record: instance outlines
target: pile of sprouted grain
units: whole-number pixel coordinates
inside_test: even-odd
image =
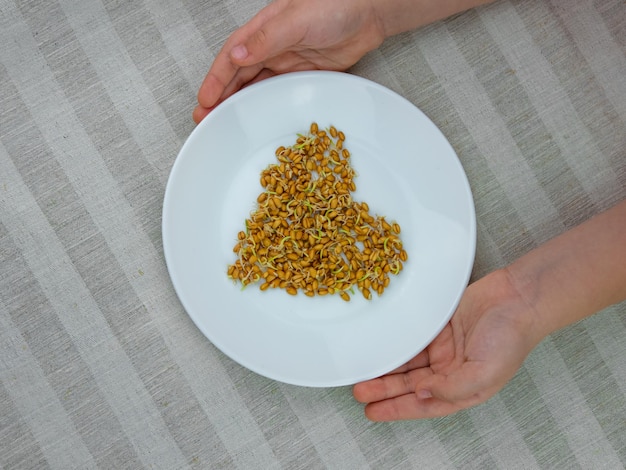
[[[395,222],[387,222],[384,217],[371,215],[367,203],[353,201],[352,192],[356,190],[350,152],[344,147],[345,135],[332,126],[325,130],[312,123],[306,135],[298,134],[295,144],[289,147],[279,147],[275,153],[278,163],[272,164],[261,173],[260,182],[265,189],[257,198],[257,206],[245,223],[245,231],[238,232],[238,240],[233,249],[238,258],[227,270],[227,275],[244,286],[259,282],[261,290],[280,287],[295,296],[300,289],[308,296],[336,294],[348,302],[356,287],[368,301],[374,291],[380,296],[390,283],[390,274],[398,275],[408,257],[399,236],[401,227]]]

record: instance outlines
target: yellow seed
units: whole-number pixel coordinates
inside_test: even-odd
[[[288,287],[286,290],[288,294],[292,295],[296,295],[297,294],[297,290],[293,287]]]
[[[246,231],[238,233],[238,240],[233,250],[239,259],[227,268],[227,274],[245,285],[260,281],[260,289],[277,288],[290,289],[293,296],[299,288],[307,295],[324,295],[338,293],[346,300],[351,298],[345,290],[357,285],[366,298],[371,298],[371,292],[380,292],[390,284],[388,273],[398,274],[408,256],[399,238],[399,225],[387,223],[383,217],[371,217],[367,203],[355,203],[350,192],[356,190],[355,173],[349,164],[350,152],[345,148],[345,135],[331,125],[325,132],[312,122],[309,135],[299,136],[293,146],[275,148],[276,163],[261,171],[260,182],[265,189],[257,198],[258,207],[246,221]]]
[[[368,288],[363,288],[362,291],[362,293],[365,298],[365,299],[370,300],[372,297],[372,295]]]
[[[343,290],[340,294],[340,297],[345,301],[350,301],[350,297],[348,293],[344,291]]]

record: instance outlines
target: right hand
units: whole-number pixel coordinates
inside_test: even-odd
[[[198,105],[192,115],[197,124],[218,104],[246,85],[277,74],[306,70],[345,70],[354,64],[366,53],[378,47],[386,37],[371,1],[365,0],[348,0],[341,2],[334,0],[276,0],[263,9],[247,23],[232,34],[216,57],[198,92]]]
[[[446,326],[427,348],[404,365],[384,376],[357,384],[352,388],[356,400],[367,404],[364,414],[373,421],[384,421],[440,417],[482,403],[499,391],[515,374],[529,353],[547,334],[537,326],[536,312],[519,293],[505,270],[498,270],[472,284],[467,288],[454,315]]]

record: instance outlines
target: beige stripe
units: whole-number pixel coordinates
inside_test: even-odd
[[[50,75],[44,60],[39,55],[28,53],[37,50],[28,33],[21,32],[23,51],[7,55],[5,49],[0,49],[0,55],[27,106],[34,111],[33,118],[68,177],[74,184],[94,222],[100,230],[139,298],[150,311],[154,323],[159,330],[172,355],[233,459],[242,468],[260,467],[269,468],[277,464],[276,458],[254,420],[242,403],[214,351],[204,339],[189,341],[189,322],[174,292],[161,287],[168,276],[162,257],[154,249],[152,243],[135,218],[132,209],[124,198],[72,110]],[[146,438],[136,443],[142,459],[162,465],[171,457],[180,457],[180,449],[171,449],[166,441],[157,446],[156,437],[145,431],[136,433],[135,438]],[[10,44],[12,30],[1,30],[0,38],[3,44]],[[135,376],[125,367],[119,367],[120,383],[126,383],[125,374]],[[136,424],[120,416],[124,430],[133,430]],[[23,77],[38,77],[38,86],[32,87],[23,81]],[[125,386],[117,393],[132,390],[144,390],[143,384]],[[116,392],[108,377],[101,386],[106,392]],[[234,420],[244,429],[247,439],[243,442],[237,427],[231,425]],[[143,411],[141,418],[159,416],[159,410]],[[89,296],[89,307],[80,310],[87,311],[98,310]],[[138,397],[138,411],[150,399]],[[26,27],[17,15],[13,24],[22,29]],[[52,300],[62,299],[64,292],[57,292]],[[66,140],[58,129],[68,129]],[[94,377],[106,377],[95,368]],[[161,429],[160,436],[168,436],[168,429]],[[59,258],[68,260],[59,247]],[[45,106],[40,104],[54,101],[55,105]],[[57,127],[49,126],[49,122],[57,122]],[[22,57],[30,57],[28,61],[18,60]],[[75,149],[84,149],[80,155]],[[59,272],[64,272],[63,266],[59,266]],[[144,274],[139,277],[138,267]],[[164,465],[171,469],[177,465]],[[87,330],[95,326],[87,324]],[[121,364],[129,360],[124,357]]]
[[[0,191],[0,203],[4,209],[6,227],[13,239],[22,241],[24,245],[22,253],[30,269],[56,312],[62,312],[58,317],[93,376],[100,390],[144,464],[149,467],[163,465],[171,469],[185,464],[185,458],[169,437],[167,427],[129,360],[114,336],[78,273],[74,269],[60,242],[22,180],[17,170],[2,147],[0,149],[0,166],[3,170],[3,176],[12,183],[10,193]],[[54,436],[53,429],[49,429],[46,436]],[[56,439],[42,442],[42,448]],[[41,253],[45,246],[45,254]]]
[[[551,2],[565,26],[571,34],[574,41],[595,75],[596,80],[604,90],[621,119],[626,124],[626,58],[623,50],[614,40],[597,11],[592,0],[578,0],[574,2],[570,0],[552,0]]]
[[[171,56],[176,62],[193,91],[198,89],[214,57],[200,32],[184,7],[182,2],[172,2],[168,0],[151,0],[149,9],[165,45]],[[191,109],[189,109],[189,119],[191,120]]]
[[[498,468],[520,468],[520,464],[523,463],[523,468],[539,468],[537,461],[527,445],[524,439],[500,397],[496,395],[488,401],[488,403],[478,408],[473,408],[468,411],[490,454]]]
[[[161,108],[155,101],[147,86],[117,34],[113,25],[105,20],[109,17],[99,1],[85,0],[78,3],[72,0],[59,0],[67,19],[97,75],[132,137],[139,146],[145,159],[158,169],[162,182],[166,181],[172,159],[179,151],[180,143]]]
[[[620,390],[626,399],[626,362],[624,359],[626,356],[626,328],[620,316],[624,317],[626,314],[626,301],[617,305],[610,307],[585,321],[586,330]]]
[[[67,468],[68,461],[84,469],[97,468],[96,464],[54,391],[50,386],[37,360],[31,353],[19,330],[11,321],[7,310],[0,303],[0,343],[2,347],[0,377],[4,386],[19,412],[35,438],[48,464],[53,468]]]
[[[517,211],[518,215],[537,243],[545,242],[555,230],[561,231],[565,228],[551,202],[541,187],[517,146],[506,125],[490,101],[488,95],[459,51],[444,24],[438,23],[429,28],[428,34],[421,34],[418,44],[425,58],[436,75],[460,118],[472,136],[477,147],[484,157],[490,168]]]
[[[242,2],[235,0],[227,0],[225,3],[228,10],[231,14],[238,25],[241,26],[249,20],[259,11],[269,3],[268,1],[258,0],[250,0],[246,2]]]
[[[496,4],[480,10],[486,28],[499,47],[500,51],[514,70],[534,109],[561,150],[561,155],[581,183],[586,192],[599,209],[605,207],[607,201],[612,201],[617,195],[626,196],[626,191],[617,180],[609,162],[602,153],[585,126],[579,118],[574,107],[553,72],[550,65],[536,46],[525,28],[524,24],[514,9],[501,4]]]
[[[480,221],[477,221],[477,240],[476,257],[473,275],[475,276],[474,281],[479,279],[495,269],[503,268],[507,264],[498,247],[491,236],[488,228],[484,227]],[[476,270],[480,267],[480,271]]]
[[[351,68],[350,72],[358,76],[361,76],[380,84],[392,90],[406,98],[404,91],[397,79],[396,74],[391,72],[391,68],[386,56],[382,53],[380,49],[376,49],[368,54]]]
[[[606,438],[604,432],[587,404],[585,399],[551,339],[547,337],[526,360],[526,369],[540,393],[543,400],[566,440],[574,455],[582,468],[597,468],[597,457],[601,455],[604,468],[621,468],[620,458]]]
[[[318,455],[327,468],[337,468],[337,463],[344,461],[346,455],[350,455],[350,462],[351,468],[368,468],[367,460],[359,448],[344,420],[334,407],[332,402],[323,390],[298,388],[290,385],[278,384],[282,392],[299,421],[307,436],[317,451]]]
[[[406,456],[413,468],[418,469],[439,470],[447,470],[456,467],[450,459],[445,447],[441,441],[438,434],[433,428],[433,422],[430,420],[424,420],[417,422],[397,422],[392,425],[395,438],[405,451]]]

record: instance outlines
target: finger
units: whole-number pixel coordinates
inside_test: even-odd
[[[263,64],[258,64],[252,66],[240,68],[237,72],[231,79],[231,80],[224,89],[214,106],[218,104],[249,84],[256,78],[263,69]]]
[[[416,385],[417,389],[417,393],[423,396],[431,395],[435,399],[450,403],[455,403],[465,408],[485,401],[491,396],[497,392],[501,385],[499,381],[490,380],[484,369],[484,365],[476,362],[466,362],[460,369],[447,375],[437,374],[426,377],[421,382]]]
[[[198,124],[211,112],[213,108],[206,108],[199,105],[198,104],[193,111],[192,115],[193,121],[197,124]]]
[[[198,103],[205,108],[210,108],[214,106],[222,95],[224,91],[238,71],[239,67],[232,63],[226,53],[222,50],[216,57],[209,71],[203,81],[199,89],[197,96]]]
[[[220,51],[215,58],[207,74],[200,87],[198,94],[198,101],[201,107],[208,109],[215,106],[223,97],[224,91],[229,85],[241,67],[230,59],[233,48],[243,43],[269,19],[279,12],[277,5],[278,1],[269,5],[260,11],[249,21],[233,33],[227,40]]]
[[[419,368],[403,373],[387,375],[361,383],[355,384],[353,388],[353,394],[356,400],[363,403],[368,403],[380,401],[399,396],[415,393],[417,384],[433,373],[429,368]]]
[[[270,78],[277,75],[273,70],[267,69],[263,69],[251,80],[245,85],[247,86],[259,82],[266,79],[266,78]]]
[[[429,354],[427,348],[418,354],[413,358],[401,366],[384,375],[400,373],[419,368],[426,367],[430,365],[430,359]]]
[[[371,403],[366,406],[364,411],[367,418],[373,421],[390,421],[432,418],[444,416],[457,412],[462,408],[456,404],[443,401],[435,398],[421,399],[415,394],[411,393],[383,401]]]
[[[291,50],[300,43],[307,28],[301,24],[303,16],[298,14],[297,10],[288,8],[284,10],[276,4],[270,4],[267,11],[262,15],[262,21],[254,22],[260,26],[255,30],[244,40],[236,44],[230,52],[230,58],[233,63],[243,66],[261,63],[286,51]]]

